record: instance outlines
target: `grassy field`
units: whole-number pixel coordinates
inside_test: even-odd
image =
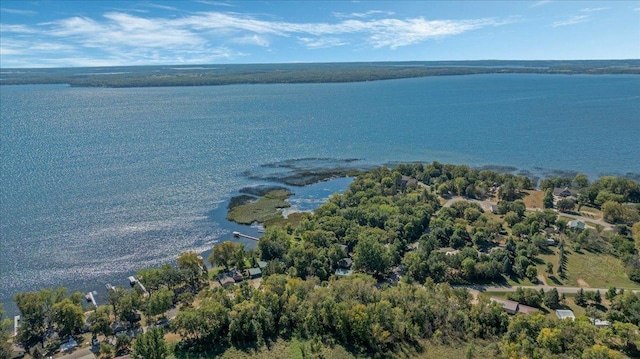
[[[629,279],[619,259],[610,255],[582,251],[582,253],[571,252],[567,257],[566,275],[567,277],[565,281],[566,285],[573,286],[579,286],[579,280],[585,281],[590,287],[607,288],[611,286],[615,286],[619,288],[636,288],[640,287],[638,284]]]
[[[264,223],[281,218],[283,217],[279,209],[290,207],[290,204],[285,200],[292,194],[286,190],[276,190],[268,193],[263,197],[254,202],[248,203],[234,207],[227,215],[227,219],[231,220],[237,223],[244,224],[251,224],[255,222]]]
[[[525,190],[527,191],[523,191],[527,194],[523,197],[523,201],[524,201],[527,208],[538,208],[543,209],[544,207],[543,208],[544,191],[534,190]]]

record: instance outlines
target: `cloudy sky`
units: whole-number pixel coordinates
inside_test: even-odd
[[[189,1],[57,1],[1,0],[0,5],[0,68],[178,64],[304,62],[512,59],[619,59],[640,58],[640,1],[307,1],[227,1],[211,0]]]

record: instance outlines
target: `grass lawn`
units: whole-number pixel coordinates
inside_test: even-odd
[[[250,224],[256,222],[265,223],[271,220],[275,220],[283,217],[279,209],[290,207],[290,204],[285,200],[292,194],[286,190],[276,190],[267,193],[266,195],[255,202],[248,203],[234,207],[227,215],[227,219],[231,220],[237,223],[244,224]]]
[[[538,208],[542,209],[544,208],[543,203],[544,195],[545,195],[544,191],[534,190],[525,190],[527,191],[523,191],[527,194],[523,197],[523,201],[524,201],[527,208]]]
[[[639,288],[640,286],[629,279],[619,259],[610,255],[595,253],[584,251],[577,253],[571,251],[567,251],[566,280],[563,281],[566,286],[579,286],[578,279],[584,280],[590,287],[601,288],[608,288],[613,285],[619,288]]]

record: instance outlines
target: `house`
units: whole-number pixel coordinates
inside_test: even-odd
[[[490,297],[490,301],[495,302],[501,305],[503,309],[504,310],[509,314],[516,314],[518,311],[519,302],[508,300],[494,297]]]
[[[343,258],[339,260],[338,265],[341,268],[347,269],[351,268],[353,264],[353,260],[352,259],[347,257],[348,258]]]
[[[585,229],[585,224],[583,221],[577,220],[572,220],[567,223],[567,227],[570,229],[578,230],[582,230]]]
[[[525,314],[531,314],[535,313],[539,311],[539,309],[521,304],[515,301],[503,299],[495,297],[491,297],[490,300],[497,303],[501,305],[503,309],[509,314],[514,314],[518,313]]]
[[[597,319],[595,318],[591,318],[590,320],[592,324],[599,328],[602,328],[611,326],[611,324],[609,321]]]
[[[575,317],[574,313],[570,310],[556,310],[555,312],[557,317],[562,320],[569,319],[570,319],[573,321],[575,321]]]
[[[218,280],[222,287],[226,288],[227,287],[231,285],[235,284],[235,280],[231,277],[225,274],[218,276]]]
[[[249,277],[252,279],[258,278],[262,276],[262,270],[259,268],[249,268],[248,271]]]
[[[417,179],[407,176],[402,175],[400,182],[400,187],[403,191],[407,188],[415,189],[416,188],[418,183]]]
[[[239,282],[243,280],[244,280],[244,276],[240,270],[235,269],[228,272],[227,271],[227,275],[234,279],[235,282]]]
[[[568,198],[570,197],[577,198],[578,194],[578,191],[566,187],[564,188],[554,188],[552,195],[556,198]]]

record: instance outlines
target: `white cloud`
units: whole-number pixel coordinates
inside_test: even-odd
[[[600,7],[596,8],[586,8],[580,9],[580,12],[585,12],[589,13],[593,12],[597,12],[609,9],[608,7]]]
[[[15,9],[7,8],[0,8],[0,12],[2,12],[12,14],[29,16],[33,16],[38,14],[38,12],[30,10]]]
[[[538,1],[529,6],[531,8],[542,6],[547,4],[551,2],[551,0],[542,0]]]
[[[255,45],[265,47],[269,47],[270,43],[268,39],[266,37],[257,35],[258,34],[253,34],[255,35],[248,35],[241,37],[235,38],[230,41],[233,43],[245,45]]]
[[[589,15],[575,15],[566,20],[558,21],[555,22],[550,26],[555,27],[566,26],[573,25],[590,21],[591,19]]]
[[[313,49],[328,48],[332,47],[348,45],[349,43],[345,41],[338,38],[332,37],[324,37],[314,38],[302,37],[298,38],[299,42],[309,49]]]
[[[395,14],[395,13],[391,11],[373,10],[369,10],[369,11],[362,13],[355,13],[345,14],[347,13],[334,12],[333,15],[334,16],[338,18],[367,18],[371,17],[375,15],[384,15],[391,16]]]
[[[28,46],[11,47],[4,44],[11,36],[29,36],[33,43],[68,44],[68,48],[57,50],[52,48],[50,57],[53,66],[64,60],[56,52],[77,52],[65,54],[69,61],[66,66],[74,66],[92,56],[97,59],[108,59],[109,64],[164,63],[186,63],[211,62],[221,59],[231,59],[248,55],[228,47],[236,44],[269,47],[275,37],[296,39],[299,45],[309,49],[315,49],[349,45],[362,47],[395,49],[420,43],[432,39],[453,36],[478,29],[502,25],[516,21],[512,19],[500,20],[489,18],[461,20],[429,20],[422,17],[408,18],[393,18],[391,12],[375,11],[351,14],[350,18],[329,22],[290,22],[278,20],[268,20],[240,13],[210,11],[163,17],[137,14],[119,11],[108,12],[97,18],[76,16],[30,26],[20,25],[2,25],[1,29],[3,36],[3,66],[7,66],[16,54],[27,57],[31,54],[34,62],[46,63],[46,47],[29,50]],[[95,63],[87,60],[87,64]]]

